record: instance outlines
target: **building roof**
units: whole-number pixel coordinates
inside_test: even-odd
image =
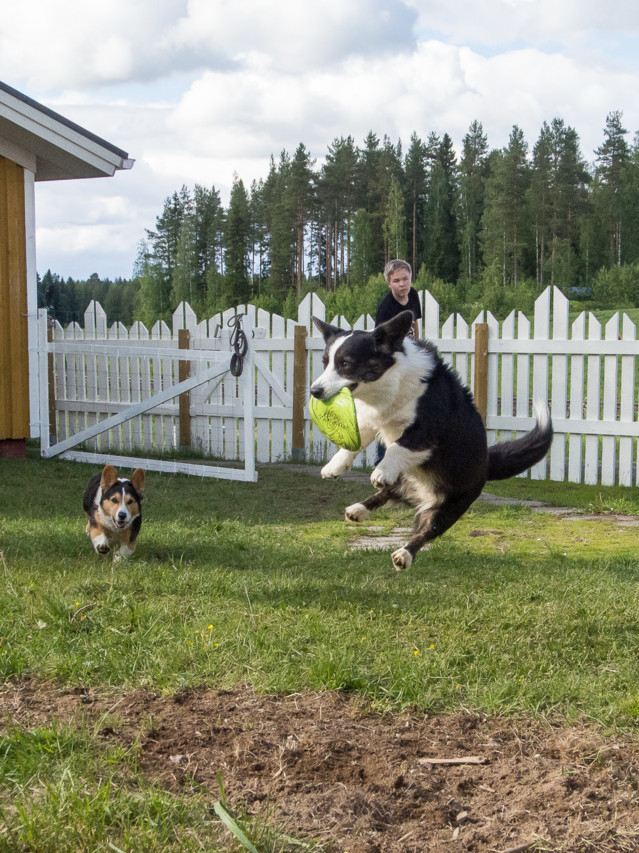
[[[130,169],[134,162],[126,152],[0,81],[0,154],[34,172],[36,181],[43,181],[112,176],[117,170]]]

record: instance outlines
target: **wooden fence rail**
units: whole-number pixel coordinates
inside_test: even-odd
[[[440,324],[440,306],[427,290],[419,294],[423,312],[421,334],[436,343],[443,357],[472,389],[486,425],[490,443],[517,435],[533,426],[532,400],[549,401],[556,433],[549,457],[532,470],[531,477],[597,484],[637,485],[639,353],[635,326],[626,315],[616,314],[602,327],[593,314],[570,317],[570,304],[558,289],[549,288],[537,299],[532,323],[522,312],[512,312],[501,324],[488,312],[481,312],[470,325],[459,315],[451,315]],[[83,326],[53,324],[51,338],[74,342],[73,352],[53,355],[52,433],[60,441],[189,376],[189,360],[162,359],[162,349],[180,347],[186,351],[230,349],[230,324],[239,314],[254,351],[255,452],[257,463],[304,459],[321,462],[335,450],[311,423],[308,412],[308,387],[322,370],[323,340],[312,322],[312,315],[325,319],[325,307],[318,297],[310,293],[299,306],[297,323],[247,304],[199,322],[191,307],[183,302],[173,315],[171,328],[161,321],[150,330],[137,322],[128,330],[120,323],[109,325],[100,304],[90,303]],[[242,436],[243,403],[236,378],[228,374],[141,415],[135,420],[92,439],[99,450],[162,452],[184,447],[218,459],[237,461],[245,457]],[[89,358],[91,340],[113,345],[113,354]],[[375,451],[373,445],[359,455],[356,466],[372,465]],[[371,329],[375,325],[371,316],[361,316],[353,329]],[[344,328],[352,328],[341,316],[329,320]]]

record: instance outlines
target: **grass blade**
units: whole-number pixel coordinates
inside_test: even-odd
[[[214,803],[214,809],[217,815],[243,846],[251,853],[260,853],[248,839],[231,814],[219,800]]]

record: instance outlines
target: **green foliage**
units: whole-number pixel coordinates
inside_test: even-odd
[[[326,307],[326,318],[331,319],[335,316],[343,316],[352,325],[362,314],[374,317],[379,303],[387,291],[387,285],[381,273],[369,278],[365,285],[359,286],[343,286],[335,290],[319,290],[315,291]],[[289,307],[293,313],[283,315],[297,319],[297,305],[294,301]]]
[[[630,308],[639,306],[639,263],[600,269],[592,280],[592,303],[597,307],[605,308],[613,306],[617,308]]]

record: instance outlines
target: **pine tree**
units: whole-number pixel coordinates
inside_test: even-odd
[[[249,258],[251,239],[251,232],[249,208],[249,199],[242,180],[235,174],[233,182],[226,220],[225,235],[225,268],[224,282],[226,305],[220,306],[225,308],[232,304],[243,304],[248,301],[250,293]]]
[[[323,268],[327,286],[333,289],[348,278],[347,264],[349,256],[352,218],[357,208],[357,194],[358,154],[352,136],[335,138],[330,146],[318,181],[318,199],[321,215],[324,221],[324,258],[319,267]]]
[[[459,217],[458,230],[462,272],[471,282],[477,277],[480,267],[480,249],[479,238],[485,198],[485,182],[487,174],[487,164],[488,142],[481,123],[475,120],[471,124],[464,138],[459,171]]]
[[[290,174],[290,157],[286,151],[282,151],[277,167],[273,158],[271,158],[269,173],[263,187],[263,199],[267,234],[269,286],[272,293],[283,301],[289,289],[294,285],[295,273],[296,239],[294,218],[288,202],[287,190]]]
[[[424,245],[424,219],[423,210],[427,187],[427,178],[425,154],[425,145],[414,132],[411,137],[411,143],[404,162],[407,210],[408,214],[408,232],[410,247],[412,269],[416,271],[423,257]]]
[[[286,195],[285,202],[287,209],[291,211],[294,220],[295,238],[295,261],[294,265],[297,296],[301,299],[302,289],[302,284],[305,278],[305,238],[309,217],[314,205],[314,179],[312,169],[314,163],[304,145],[300,143],[291,162],[288,185],[286,189]]]
[[[426,225],[427,229],[426,252],[426,264],[429,271],[435,276],[447,282],[455,282],[459,274],[459,251],[456,230],[455,210],[457,203],[457,175],[456,158],[449,134],[444,134],[437,150],[430,174],[429,193],[426,208]]]
[[[203,290],[199,285],[198,254],[197,249],[195,217],[193,213],[187,213],[182,221],[171,285],[171,305],[174,310],[181,301],[188,302],[193,309],[200,313],[205,303]]]
[[[170,289],[170,282],[160,262],[155,259],[146,242],[142,241],[138,249],[138,256],[136,262],[136,273],[139,284],[139,288],[136,300],[135,313],[136,318],[141,320],[150,329],[157,320],[169,321],[171,312]]]
[[[261,178],[259,181],[254,180],[251,185],[249,204],[251,227],[250,244],[251,242],[250,259],[251,291],[257,294],[261,293],[263,281],[268,277],[267,231],[264,195],[264,183]]]
[[[351,279],[355,285],[365,285],[378,268],[375,264],[375,249],[370,219],[370,215],[363,207],[356,211],[353,219],[351,259]]]
[[[483,227],[482,242],[485,264],[494,264],[501,270],[503,285],[510,281],[516,286],[519,280],[520,266],[523,252],[526,247],[526,197],[530,179],[530,170],[527,158],[528,147],[520,128],[515,125],[511,132],[508,146],[501,151],[492,153],[489,160],[490,174],[486,184],[486,205],[482,222]]]
[[[207,300],[208,279],[222,272],[222,249],[225,217],[219,194],[215,187],[208,189],[196,183],[194,190],[193,200],[194,250],[196,254],[194,288],[198,304],[204,305]]]
[[[609,242],[610,264],[621,265],[622,255],[622,225],[625,213],[623,188],[624,174],[629,155],[629,148],[624,136],[629,132],[622,126],[622,111],[613,111],[607,115],[604,131],[604,143],[595,150],[597,161],[596,170],[601,196],[599,202],[606,215]]]
[[[406,255],[406,220],[404,212],[404,200],[398,180],[394,176],[391,180],[386,208],[386,214],[383,225],[385,256],[386,262],[394,258],[404,259]]]

